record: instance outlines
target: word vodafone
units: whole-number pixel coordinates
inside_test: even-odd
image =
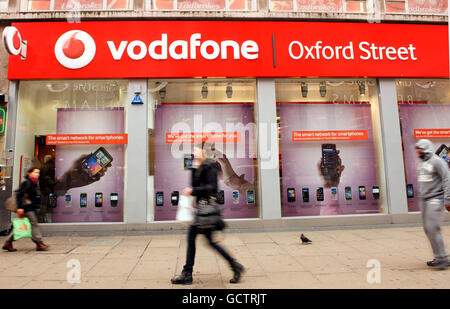
[[[197,48],[199,48],[200,56],[206,59],[211,60],[218,58],[220,56],[221,59],[228,59],[229,53],[232,54],[233,59],[240,59],[241,56],[246,59],[252,60],[258,58],[259,47],[256,42],[250,40],[244,41],[241,45],[235,41],[231,40],[226,40],[219,43],[212,40],[207,40],[201,43],[201,33],[196,33],[192,34],[189,41],[181,40],[177,40],[168,44],[168,38],[167,34],[163,33],[160,40],[152,41],[148,46],[142,41],[135,40],[130,42],[126,41],[121,41],[118,47],[113,41],[106,41],[114,60],[121,60],[126,49],[128,56],[134,60],[140,60],[146,57],[147,52],[151,59],[160,60],[168,59],[168,56],[176,60],[189,59],[197,59]]]
[[[311,46],[308,46],[298,41],[292,41],[289,46],[289,56],[295,60],[304,59],[323,59],[327,60],[338,59],[336,60],[342,59],[351,60],[355,59],[355,52],[353,42],[349,42],[349,44],[345,46],[330,46],[326,45],[324,46],[322,41],[317,41],[315,45]],[[418,60],[414,53],[416,49],[411,43],[408,47],[400,47],[396,48],[391,46],[378,46],[375,44],[364,41],[359,43],[358,47],[360,53],[359,58],[363,60],[395,60],[399,59],[404,61],[409,60]]]

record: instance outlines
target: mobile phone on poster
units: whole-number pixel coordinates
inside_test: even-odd
[[[337,178],[338,176],[338,158],[337,154],[336,145],[334,144],[322,144],[322,158],[320,166],[323,177]]]
[[[96,193],[95,194],[95,207],[102,207],[103,205],[103,193],[99,192],[98,192]]]
[[[304,203],[309,203],[310,199],[309,201],[309,188],[302,188],[302,199]]]
[[[331,200],[338,200],[338,194],[337,187],[331,187]]]
[[[110,203],[111,207],[117,207],[118,203],[118,193],[113,192],[113,193],[110,194]]]
[[[113,160],[112,156],[108,153],[104,147],[100,147],[86,159],[82,161],[81,166],[84,171],[87,172],[90,177],[93,177],[104,168],[110,164]]]
[[[345,189],[345,199],[348,200],[352,200],[352,190],[350,186],[346,186]]]
[[[172,206],[177,206],[179,201],[179,191],[173,191],[171,194],[171,202]]]
[[[374,199],[379,199],[380,195],[380,191],[379,186],[373,186],[372,189],[372,194]]]
[[[48,206],[51,208],[56,208],[57,204],[57,198],[55,194],[54,193],[50,193],[48,197]]]
[[[407,184],[407,197],[410,198],[414,198],[414,189],[412,184]]]
[[[246,191],[247,197],[247,204],[255,204],[255,191],[253,190],[248,190]]]
[[[157,192],[156,193],[156,206],[163,206],[164,204],[164,193],[161,191]]]
[[[233,204],[238,204],[239,202],[239,191],[235,190],[233,190],[232,193],[232,200]]]
[[[295,188],[288,188],[287,191],[287,198],[288,202],[292,202],[291,203],[295,202]]]
[[[193,154],[185,154],[183,160],[184,170],[189,170],[193,168],[193,164],[194,156]]]
[[[65,207],[71,207],[72,199],[71,195],[70,194],[66,194],[65,197]]]
[[[361,200],[365,200],[366,198],[366,190],[365,186],[359,186],[359,199]]]
[[[217,203],[221,205],[223,205],[225,202],[225,197],[224,190],[220,190],[219,192],[218,190],[217,197]]]
[[[444,144],[441,144],[437,151],[435,152],[439,157],[443,159],[448,163],[450,162],[449,151],[450,151],[448,147]]]
[[[82,208],[86,208],[88,204],[87,197],[87,193],[80,193],[80,207]]]
[[[317,187],[316,194],[317,201],[324,201],[324,191],[323,187],[319,187],[318,189]]]

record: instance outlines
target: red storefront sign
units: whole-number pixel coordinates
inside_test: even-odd
[[[25,61],[16,56],[9,56],[8,79],[70,79],[85,78],[220,77],[243,77],[346,76],[385,77],[449,77],[448,30],[445,25],[426,25],[302,22],[180,21],[98,21],[73,24],[64,22],[14,23],[22,38],[28,42],[27,55]]]

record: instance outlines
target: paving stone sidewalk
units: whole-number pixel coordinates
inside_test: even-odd
[[[171,285],[170,278],[180,273],[185,261],[186,249],[186,234],[128,236],[77,237],[71,236],[46,237],[44,241],[52,246],[49,252],[37,252],[33,243],[28,239],[14,242],[17,252],[0,251],[0,289],[196,289],[328,289],[333,288],[356,289],[403,288],[450,289],[450,268],[442,271],[432,269],[424,263],[432,258],[431,249],[422,228],[418,226],[366,229],[303,231],[313,244],[300,245],[300,231],[221,233],[215,237],[247,269],[240,284],[229,284],[232,273],[225,260],[208,246],[204,237],[200,235],[197,239],[196,262],[194,268],[194,283],[189,286]],[[69,261],[79,262],[81,273],[80,283],[68,283],[68,272],[75,269],[68,266]],[[381,283],[368,283],[367,275],[370,270],[372,275],[378,261],[381,268]],[[444,226],[443,231],[448,244],[450,240],[450,226]],[[367,265],[370,260],[376,260],[376,264]],[[2,244],[7,237],[0,237]]]

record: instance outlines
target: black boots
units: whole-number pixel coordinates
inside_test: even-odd
[[[234,262],[232,266],[232,269],[234,273],[234,275],[232,279],[230,279],[230,283],[238,283],[242,274],[244,271],[244,267],[240,264],[238,262]]]
[[[192,284],[193,279],[192,278],[192,272],[185,271],[183,270],[180,276],[176,277],[171,279],[171,283],[174,284],[182,284],[187,285]]]

